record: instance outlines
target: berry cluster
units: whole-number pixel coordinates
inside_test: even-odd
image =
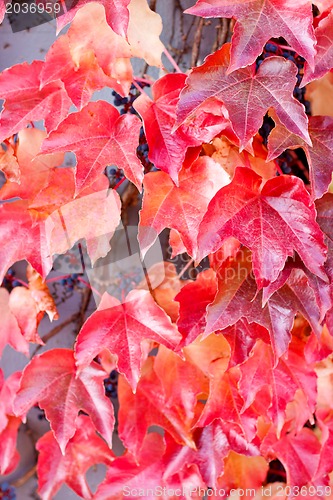
[[[120,271],[112,276],[112,281],[109,285],[107,290],[109,294],[115,297],[119,300],[123,300],[124,295],[125,296],[142,281],[142,269],[134,268],[124,272],[120,270]]]
[[[4,286],[9,291],[18,286],[22,286],[22,285],[15,277],[16,274],[14,270],[13,269],[9,269],[6,274],[3,281],[2,286]]]
[[[120,114],[127,114],[125,113],[137,114],[136,110],[134,109],[133,104],[134,100],[140,95],[140,92],[135,85],[132,84],[129,93],[128,97],[123,97],[116,92],[112,90],[112,95],[114,98],[114,105],[120,109]],[[143,88],[151,86],[148,83],[139,81],[135,83],[143,89]]]
[[[52,279],[52,283],[50,283],[51,289],[51,293],[53,297],[56,302],[56,307],[63,303],[74,295],[74,292],[80,289],[84,286],[79,279],[80,274],[70,274],[58,278]]]
[[[118,372],[116,370],[112,370],[108,378],[104,379],[105,394],[107,397],[116,399],[117,397],[118,376]]]
[[[122,169],[118,169],[116,166],[112,165],[111,166],[107,166],[105,170],[105,174],[108,178],[110,184],[110,188],[112,189],[124,178],[124,174]]]
[[[77,272],[82,270],[83,265],[82,260],[83,262],[83,257],[80,243],[77,243],[72,249],[68,251],[64,254],[56,257],[53,264],[53,270],[57,271],[65,268],[73,271],[73,272]]]
[[[128,97],[122,97],[117,93],[113,90],[112,94],[114,98],[114,105],[119,108],[122,115],[128,113],[137,114],[133,106],[133,103],[140,94],[139,90],[132,84]],[[149,149],[143,127],[142,126],[140,132],[139,145],[137,151],[137,155],[144,167],[145,172],[149,172],[153,167],[153,165],[148,158]],[[142,88],[149,87],[149,83],[145,82],[137,81],[136,83]],[[109,177],[107,171],[106,173]]]
[[[78,274],[73,274],[69,276],[60,280],[60,284],[64,287],[69,291],[75,290],[74,289],[74,288],[78,283]]]
[[[16,500],[16,491],[14,487],[12,486],[7,482],[4,482],[0,484],[0,499],[3,500]]]
[[[39,420],[43,420],[47,417],[45,417],[45,412],[44,410],[40,408],[38,404],[35,404],[34,407],[37,411],[38,412],[37,417]]]
[[[144,167],[144,169],[145,173],[151,171],[154,167],[153,163],[149,160],[148,156],[149,152],[149,148],[143,127],[141,127],[140,132],[139,142],[139,146],[137,148],[137,155]]]

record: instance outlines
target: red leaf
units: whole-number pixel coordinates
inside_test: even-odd
[[[258,416],[253,409],[249,407],[244,410],[244,401],[239,391],[238,387],[240,379],[240,370],[235,367],[225,372],[226,364],[225,359],[222,358],[212,362],[210,369],[211,375],[209,396],[202,413],[195,427],[202,427],[210,425],[216,419],[220,419],[224,425],[238,428],[238,433],[242,439],[251,442],[255,436],[256,430],[256,423]]]
[[[231,237],[224,241],[222,245],[216,252],[209,255],[209,261],[210,267],[217,271],[224,261],[231,257],[235,257],[241,246],[240,242],[235,238]]]
[[[179,187],[175,186],[169,176],[163,172],[152,172],[145,175],[143,204],[140,214],[140,222],[138,239],[144,255],[156,240],[158,236],[166,227],[176,229],[180,234],[189,255],[195,256],[197,251],[197,236],[200,222],[209,202],[219,189],[229,183],[229,178],[221,166],[208,157],[204,156],[195,161],[189,168],[182,170],[179,176]]]
[[[313,365],[307,366],[304,362],[304,354],[302,350],[292,345],[287,354],[281,357],[277,366],[275,366],[274,359],[271,348],[260,340],[255,347],[253,352],[247,361],[240,366],[242,375],[240,383],[240,393],[244,400],[244,408],[249,407],[255,400],[257,394],[262,388],[267,387],[271,396],[265,400],[267,407],[267,415],[272,421],[280,432],[285,422],[287,404],[294,400],[296,389],[304,394],[304,400],[306,420],[303,422],[303,426],[307,419],[308,415],[312,415],[315,409],[316,401],[316,376]]]
[[[267,159],[270,160],[275,158],[281,154],[286,148],[293,149],[302,147],[306,154],[310,169],[310,178],[312,195],[314,199],[319,198],[327,191],[332,179],[333,165],[333,118],[326,116],[314,116],[309,118],[309,132],[312,143],[312,147],[308,146],[304,141],[294,134],[290,133],[281,125],[277,123],[275,127],[270,134],[268,140],[268,149],[269,153]]]
[[[323,444],[321,454],[320,460],[316,474],[315,481],[316,479],[317,484],[321,482],[326,482],[327,485],[329,482],[332,486],[332,482],[329,478],[333,469],[333,461],[331,452],[333,444],[333,433],[330,428],[327,438]],[[331,487],[325,489],[327,493],[332,491]]]
[[[8,419],[9,415],[14,417],[13,404],[17,392],[19,388],[19,384],[21,376],[21,372],[16,372],[11,375],[5,380],[3,374],[2,370],[0,368],[0,396],[1,394],[0,403],[0,432],[2,432],[6,427],[8,423]]]
[[[212,488],[216,487],[217,479],[223,471],[223,458],[228,454],[230,447],[227,437],[223,431],[221,424],[216,419],[213,424],[201,429],[196,429],[196,446],[197,450],[177,444],[167,433],[165,437],[167,445],[166,452],[163,459],[164,476],[170,476],[174,474],[186,465],[196,464],[206,484]]]
[[[51,254],[65,253],[80,239],[86,239],[88,253],[93,265],[99,257],[104,257],[110,250],[110,241],[120,221],[121,203],[118,193],[114,190],[110,190],[106,187],[108,183],[107,178],[102,176],[91,186],[81,191],[80,195],[74,198],[74,186],[73,177],[66,187],[70,190],[65,204],[56,208],[45,221],[45,226]],[[54,184],[50,184],[48,192],[41,193],[56,204],[55,188]],[[43,207],[38,206],[38,202],[48,201],[40,198],[34,200],[37,205],[36,209],[42,212]],[[64,186],[65,179],[59,182],[59,188],[65,191]]]
[[[20,456],[16,449],[17,435],[19,427],[21,423],[21,419],[13,416],[8,416],[8,423],[6,427],[0,434],[0,473],[4,475],[12,473],[17,467],[19,463]]]
[[[56,40],[47,53],[45,65],[41,74],[42,88],[47,84],[59,80],[63,82],[67,93],[76,107],[80,109],[88,103],[93,93],[109,85],[111,80],[107,77],[99,66],[94,53],[85,52],[80,58],[79,56],[76,65],[71,54],[68,35],[66,34]]]
[[[172,180],[178,185],[178,174],[185,159],[186,152],[189,147],[200,146],[203,141],[208,142],[218,133],[229,124],[229,120],[222,121],[222,117],[202,113],[191,126],[182,125],[175,132],[173,129],[176,122],[176,106],[178,102],[180,92],[184,85],[186,78],[186,74],[169,74],[156,81],[152,87],[153,102],[146,94],[142,94],[134,101],[134,106],[143,119],[149,150],[149,159],[158,168],[169,174]]]
[[[318,316],[317,310],[319,307],[320,313],[319,322],[321,323],[325,317],[326,312],[332,307],[332,301],[330,295],[331,284],[314,275],[306,269],[302,261],[297,256],[288,260],[283,270],[280,274],[277,280],[267,286],[263,291],[263,304],[277,291],[286,284],[287,284],[294,293],[300,297],[301,295],[306,293],[305,289],[310,287],[315,297],[316,304],[312,308],[309,304],[302,313],[304,317],[306,309],[314,318]],[[301,282],[304,282],[304,290],[298,288]],[[303,279],[305,274],[308,283]],[[314,326],[314,330],[319,333],[317,329]],[[305,294],[301,301],[305,298]]]
[[[207,385],[207,381],[204,376],[194,364],[184,362],[174,353],[170,355],[174,362],[171,367],[176,367],[183,381],[183,389],[178,394],[171,371],[164,381],[162,369],[168,374],[169,360],[164,356],[165,350],[160,356],[161,360],[156,362],[160,365],[158,369],[159,375],[155,372],[154,366],[156,359],[151,356],[147,359],[142,369],[141,377],[134,395],[131,388],[124,378],[120,377],[118,384],[118,394],[120,407],[118,416],[119,420],[119,436],[126,447],[138,458],[148,428],[152,425],[158,425],[170,433],[177,442],[195,448],[191,429],[193,425],[194,416],[202,409],[202,404],[196,401],[197,397]]]
[[[244,149],[241,153],[238,144],[239,146],[239,141],[233,138],[229,139],[225,136],[227,132],[223,131],[221,137],[216,137],[207,145],[203,144],[203,148],[207,150],[207,154],[220,164],[229,175],[232,178],[237,167],[241,166],[248,167],[252,169],[265,180],[276,176],[277,170],[277,164],[273,161],[267,162],[267,150],[263,143],[263,140],[259,134],[256,134],[253,140],[252,151],[248,146],[248,151]]]
[[[6,13],[6,4],[5,0],[1,0],[0,3],[0,22],[1,24],[3,20]],[[9,1],[8,3],[10,3]]]
[[[77,417],[76,424],[77,429],[73,437],[69,441],[64,455],[62,455],[58,444],[54,437],[53,432],[48,432],[39,439],[36,444],[36,448],[39,452],[37,468],[39,486],[37,491],[43,500],[52,500],[63,483],[65,483],[80,496],[86,499],[91,499],[93,496],[85,476],[88,469],[93,465],[101,463],[110,465],[114,459],[114,455],[107,445],[96,433],[95,428],[88,416],[81,415]]]
[[[301,87],[316,79],[318,79],[325,75],[333,66],[333,11],[328,16],[321,20],[315,31],[315,35],[317,40],[316,50],[317,52],[314,61],[314,69],[312,70],[311,66],[307,63],[305,63],[304,71],[304,75],[301,83]]]
[[[104,393],[103,381],[106,373],[94,362],[89,366],[81,370],[80,374],[76,373],[73,351],[66,349],[53,349],[33,358],[23,371],[20,388],[14,403],[15,413],[21,415],[37,403],[45,412],[62,453],[64,454],[68,441],[74,436],[76,429],[76,418],[80,410],[84,411],[89,414],[97,431],[101,434],[111,447],[112,435],[114,423],[113,408],[111,403]]]
[[[325,264],[326,271],[330,278],[330,285],[331,301],[333,304],[333,290],[332,286],[333,276],[333,229],[332,231],[333,223],[333,193],[326,193],[322,198],[316,201],[316,208],[318,213],[317,220],[321,228],[325,232],[328,249],[328,255],[327,260]],[[333,307],[327,312],[326,319],[327,326],[331,334],[333,333]]]
[[[27,271],[27,276],[29,284],[29,288],[23,287],[16,287],[11,291],[9,299],[9,305],[10,309],[15,316],[18,324],[25,339],[29,342],[35,342],[44,345],[38,334],[37,329],[40,322],[44,316],[45,311],[48,315],[51,322],[59,318],[54,300],[46,284],[38,273],[28,264]]]
[[[120,220],[120,199],[118,194],[115,190],[109,191],[107,177],[101,176],[91,187],[81,191],[80,195],[74,199],[74,183],[73,168],[48,169],[37,178],[36,187],[37,192],[46,182],[48,183],[35,197],[33,201],[25,202],[17,201],[0,205],[1,237],[7,238],[8,244],[0,250],[1,259],[0,276],[4,276],[7,269],[18,260],[26,259],[45,279],[52,266],[51,255],[65,252],[70,248],[81,238],[86,238],[88,252],[93,263],[99,258],[105,256],[110,249],[110,240]],[[18,189],[28,197],[31,180],[27,174]],[[16,189],[9,187],[12,192]]]
[[[269,331],[274,354],[279,357],[285,352],[290,341],[290,333],[296,312],[300,311],[309,322],[318,336],[321,332],[320,321],[320,311],[315,299],[315,295],[304,272],[298,269],[294,269],[279,281],[280,289],[278,285],[269,299],[258,292],[252,272],[251,256],[245,248],[236,257],[225,262],[218,271],[218,290],[213,303],[207,307],[207,323],[204,337],[213,331],[223,329],[234,324],[243,317],[264,327]],[[267,340],[263,334],[263,340]]]
[[[258,448],[254,445],[244,441],[244,446],[241,445],[242,441],[239,434],[239,429],[236,429],[229,425],[224,425],[221,421],[216,419],[213,423],[205,427],[195,429],[194,436],[197,450],[179,445],[166,435],[167,448],[163,460],[165,469],[164,476],[169,476],[175,473],[185,465],[196,464],[206,484],[213,488],[218,488],[218,479],[222,474],[224,466],[224,459],[233,447],[246,455],[259,454]]]
[[[124,495],[124,485],[130,491],[135,488],[146,489],[156,487],[160,482],[162,473],[159,462],[163,454],[165,447],[162,436],[155,433],[150,433],[146,438],[138,461],[136,462],[133,456],[128,452],[123,456],[116,459],[108,470],[105,480],[99,486],[94,498],[97,500],[106,500],[119,498]]]
[[[264,60],[255,74],[255,65],[240,69],[230,74],[226,74],[229,62],[229,44],[224,44],[221,49],[207,57],[203,65],[192,70],[186,82],[186,86],[181,93],[178,108],[178,116],[180,124],[191,117],[201,105],[213,97],[223,103],[228,111],[231,123],[235,132],[239,138],[241,146],[245,148],[261,126],[263,117],[269,108],[273,108],[281,122],[292,132],[298,135],[311,145],[311,141],[307,129],[307,119],[303,107],[292,95],[296,82],[297,67],[290,61],[279,57],[271,57]]]
[[[316,208],[318,213],[317,218],[318,223],[325,234],[333,243],[333,193],[327,193],[320,199],[316,201]]]
[[[129,13],[127,8],[131,0],[77,0],[73,6],[62,15],[57,17],[57,31],[60,32],[62,28],[71,22],[78,10],[85,5],[96,1],[104,6],[106,18],[108,23],[115,33],[123,37],[126,37],[129,18]]]
[[[33,220],[28,211],[28,203],[24,201],[20,202],[0,204],[0,232],[1,240],[8,242],[0,248],[0,281],[2,281],[8,268],[16,262],[25,259],[44,277],[48,274],[52,267],[52,260],[49,255],[46,237],[40,225],[35,225]]]
[[[312,15],[311,2],[307,0],[300,0],[296,3],[287,0],[198,0],[195,6],[184,12],[205,17],[216,17],[237,18],[232,39],[231,61],[228,69],[229,73],[254,62],[256,58],[260,55],[265,44],[269,39],[283,37],[294,50],[303,57],[313,66],[315,51],[315,38],[312,23]]]
[[[333,338],[330,334],[326,323],[323,328],[321,335],[319,338],[312,332],[308,341],[304,352],[307,363],[316,362],[320,361],[328,357],[333,351]]]
[[[257,283],[260,288],[275,280],[284,266],[286,258],[297,251],[306,266],[311,272],[325,280],[327,279],[322,267],[326,258],[326,250],[323,239],[323,235],[315,219],[316,214],[314,206],[301,180],[291,176],[281,176],[270,179],[264,183],[256,173],[246,168],[237,168],[232,183],[220,190],[211,201],[200,225],[198,239],[199,253],[198,260],[217,250],[228,237],[233,236],[253,252],[253,268]]]
[[[76,187],[78,191],[92,184],[100,175],[108,164],[114,164],[123,169],[126,176],[140,191],[143,178],[143,168],[136,155],[136,151],[141,123],[137,116],[131,115],[120,116],[119,111],[110,104],[104,101],[91,102],[79,112],[70,114],[49,137],[43,143],[42,152],[46,154],[62,151],[71,151],[75,153],[77,158],[76,177]]]
[[[256,323],[249,323],[245,317],[240,319],[233,325],[226,328],[220,332],[226,339],[230,345],[231,349],[231,357],[230,362],[231,366],[240,364],[247,360],[258,339],[259,339],[268,344],[270,343],[269,336],[267,329]]]
[[[128,451],[124,456],[117,458],[108,469],[105,480],[100,484],[94,497],[95,500],[114,500],[128,496],[131,498],[138,496],[155,498],[159,497],[173,499],[196,498],[200,498],[195,491],[205,487],[201,477],[196,467],[180,467],[173,476],[169,477],[164,472],[163,455],[165,448],[164,440],[158,433],[151,433],[146,436],[144,443],[137,461]],[[156,491],[156,495],[151,494],[152,491]],[[190,490],[193,494],[189,495]]]
[[[13,402],[19,387],[21,372],[15,372],[4,381],[1,369],[0,370],[0,474],[9,474],[15,470],[18,464],[20,457],[16,449],[17,433],[22,419],[13,415]]]
[[[252,490],[262,488],[260,494],[263,490],[263,485],[265,482],[269,467],[266,461],[263,457],[249,457],[231,451],[225,461],[225,467],[224,472],[218,483],[218,487],[222,488],[232,496],[234,491],[241,490],[249,492]]]
[[[9,298],[9,306],[11,311],[14,315],[21,331],[21,332],[27,342],[35,342],[41,345],[44,345],[37,332],[37,328],[44,314],[40,315],[35,301],[31,294],[30,290],[24,287],[15,287],[12,291]]]
[[[87,242],[87,249],[92,262],[106,255],[110,249],[110,240],[120,220],[120,198],[116,191],[107,189],[108,181],[105,176],[101,176],[92,187],[83,190],[77,198],[73,199],[75,186],[74,182],[73,169],[68,168],[50,169],[48,184],[29,204],[17,201],[13,203],[2,205],[0,209],[5,222],[1,228],[4,236],[11,236],[12,250],[8,243],[3,260],[4,266],[1,272],[5,272],[8,267],[18,260],[27,259],[39,273],[45,278],[53,264],[49,255],[64,253],[80,239],[85,238]],[[21,187],[21,191],[28,194],[28,175]],[[15,232],[11,227],[11,219],[17,225]],[[22,245],[20,234],[24,234],[25,241]]]
[[[104,9],[101,5],[90,3],[83,7],[76,15],[67,33],[56,40],[47,53],[46,60],[41,75],[41,84],[44,86],[59,79],[64,83],[67,92],[75,105],[80,109],[88,103],[94,91],[102,89],[106,86],[113,88],[125,96],[129,91],[132,79],[132,69],[130,61],[131,53],[130,47],[124,38],[115,34],[106,22]],[[94,23],[90,22],[94,17]]]
[[[263,444],[263,451],[267,451],[270,455],[274,454],[283,464],[287,473],[287,484],[291,486],[301,486],[309,484],[313,484],[311,479],[315,476],[319,463],[321,447],[320,443],[315,435],[310,429],[304,428],[297,435],[287,434],[277,440],[275,435],[268,435]]]
[[[148,291],[140,290],[132,290],[122,303],[105,292],[97,310],[88,319],[83,326],[77,338],[75,350],[76,363],[80,370],[87,365],[104,349],[109,349],[112,354],[118,357],[117,365],[119,371],[125,375],[133,390],[135,390],[140,377],[140,370],[150,351],[150,344],[144,340],[153,340],[174,350],[180,339],[180,335],[164,311],[156,304]]]
[[[211,374],[211,363],[223,358],[225,363],[224,369],[227,369],[230,357],[230,347],[223,335],[212,334],[203,339],[199,337],[189,345],[183,348],[185,358],[195,365],[209,378]]]
[[[19,178],[19,183],[7,181],[0,190],[0,197],[5,200],[17,197],[31,201],[47,186],[52,178],[52,174],[56,168],[62,165],[64,160],[64,154],[60,153],[52,155],[41,155],[37,156],[40,151],[41,144],[47,135],[45,131],[40,130],[36,128],[24,128],[18,134],[18,142],[16,146],[16,156],[20,173]]]
[[[199,367],[192,363],[190,359],[183,360],[173,352],[161,345],[154,361],[154,370],[162,384],[167,408],[176,408],[179,415],[186,422],[193,420],[195,416],[198,397],[202,394],[208,393],[208,378]],[[175,378],[180,383],[176,386],[174,383]]]
[[[200,273],[195,281],[191,282],[184,286],[175,298],[180,304],[179,317],[177,323],[178,328],[183,337],[180,348],[193,342],[199,335],[203,333],[206,325],[206,307],[213,301],[217,291],[217,285],[216,274],[211,268]],[[195,303],[195,309],[193,306]]]
[[[21,330],[19,326],[16,318],[9,306],[9,294],[6,289],[1,287],[0,290],[0,309],[1,313],[0,332],[0,357],[3,350],[7,344],[28,356],[29,354],[29,350],[27,342],[23,336]]]
[[[49,84],[40,90],[40,74],[44,65],[44,61],[34,61],[30,65],[25,62],[14,66],[3,71],[0,75],[0,95],[5,101],[4,109],[1,114],[0,129],[0,142],[11,136],[23,128],[32,121],[44,120],[46,129],[49,132],[55,129],[64,118],[68,115],[69,109],[72,103],[66,92],[62,83],[58,81]]]

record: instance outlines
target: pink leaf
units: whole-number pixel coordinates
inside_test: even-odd
[[[260,66],[256,74],[254,65],[234,71],[231,75],[227,73],[229,61],[229,44],[225,44],[222,48],[207,57],[203,65],[193,69],[186,82],[186,86],[181,93],[178,108],[178,119],[180,124],[190,119],[202,104],[213,97],[223,103],[228,111],[231,123],[235,132],[239,138],[241,146],[245,148],[261,126],[263,117],[269,108],[273,108],[281,122],[292,132],[298,135],[311,145],[311,141],[307,129],[307,119],[303,106],[292,96],[296,81],[297,68],[291,61],[275,56],[266,59]]]
[[[232,183],[221,189],[212,200],[200,225],[198,238],[199,250],[199,260],[212,252],[216,251],[227,238],[231,236],[236,238],[244,245],[251,249],[253,254],[253,271],[260,289],[276,279],[284,266],[286,258],[297,251],[307,268],[316,275],[327,281],[323,268],[326,257],[326,250],[323,239],[323,235],[315,219],[316,215],[315,208],[301,180],[295,177],[287,176],[281,176],[270,179],[265,183],[253,170],[243,168],[237,168]]]
[[[76,418],[80,410],[85,411],[91,418],[96,429],[111,447],[114,418],[112,404],[105,395],[103,381],[106,375],[104,371],[95,361],[89,366],[81,370],[80,374],[76,373],[73,351],[66,349],[52,349],[32,359],[23,372],[20,389],[14,402],[14,409],[16,414],[21,415],[37,403],[45,411],[46,417],[50,422],[51,428],[63,454],[69,441],[74,435],[77,427]]]
[[[132,290],[122,303],[105,292],[97,311],[90,316],[83,326],[78,336],[75,348],[75,354],[77,365],[80,370],[91,362],[93,358],[104,349],[108,349],[113,354],[118,356],[117,366],[119,371],[125,375],[134,391],[139,380],[142,365],[149,353],[149,347],[143,340],[152,340],[173,349],[179,344],[180,335],[166,314],[154,301],[149,292],[142,290]]]
[[[78,191],[92,184],[101,174],[107,165],[114,164],[119,168],[123,169],[127,178],[141,190],[143,175],[143,168],[136,155],[136,151],[141,123],[137,116],[131,115],[120,116],[119,111],[110,104],[103,101],[91,102],[78,113],[73,113],[64,120],[56,130],[43,142],[42,152],[46,154],[63,151],[71,151],[75,153],[77,158],[76,187]]]
[[[195,6],[184,12],[204,17],[237,18],[232,39],[231,61],[228,69],[229,73],[254,62],[256,58],[260,55],[265,44],[270,38],[284,37],[288,43],[294,50],[308,61],[311,67],[313,66],[315,51],[315,37],[312,25],[312,15],[311,2],[307,0],[292,1],[287,0],[198,0]]]
[[[36,448],[39,452],[37,469],[39,486],[38,491],[43,500],[51,500],[60,488],[62,484],[66,484],[80,496],[86,499],[92,498],[92,494],[85,475],[88,469],[93,465],[101,463],[110,465],[114,459],[114,455],[105,442],[96,434],[96,430],[89,417],[81,415],[77,417],[76,424],[77,429],[74,435],[70,440],[66,448],[65,455],[62,454],[58,444],[54,437],[53,431],[48,432],[39,439],[36,444]]]
[[[328,16],[321,20],[315,31],[315,35],[317,39],[316,52],[317,50],[314,61],[314,69],[312,69],[310,64],[305,63],[304,74],[301,84],[302,87],[306,85],[310,82],[323,76],[329,71],[330,71],[333,65],[333,11]]]
[[[0,95],[5,101],[5,105],[0,117],[0,142],[24,128],[31,121],[44,120],[46,129],[50,132],[55,129],[64,118],[68,115],[69,109],[72,103],[65,90],[62,82],[58,81],[49,84],[40,90],[40,75],[45,62],[40,61],[35,61],[30,64],[24,63],[16,65],[3,71],[0,75]]]
[[[68,10],[62,15],[57,17],[57,31],[60,32],[64,26],[70,23],[80,8],[92,2],[97,2],[96,1],[104,6],[106,18],[108,23],[115,33],[123,37],[126,37],[129,18],[128,6],[131,0],[78,0],[73,7]]]

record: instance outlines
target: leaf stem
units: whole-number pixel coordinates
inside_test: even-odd
[[[31,477],[35,475],[37,469],[37,465],[36,464],[31,468],[22,476],[15,481],[11,483],[13,487],[18,488],[20,487],[28,481]]]
[[[102,297],[101,296],[100,292],[91,285],[89,283],[79,276],[76,279],[86,285],[89,288],[100,297]],[[46,283],[49,283],[62,280],[62,279],[66,279],[72,276],[70,275],[72,274],[66,274],[68,275],[63,275],[46,280]]]
[[[25,282],[22,280],[15,277],[15,280],[12,281],[16,281],[27,288],[29,288],[29,285]]]
[[[269,43],[276,46],[277,47],[278,47],[282,50],[286,50],[296,53],[296,52],[292,47],[280,44],[277,42],[270,40]]]
[[[249,157],[249,155],[248,151],[244,150],[244,154],[246,165],[247,167],[251,169],[252,168],[251,165]]]
[[[275,159],[274,162],[276,166],[276,168],[277,170],[280,175],[284,175],[284,174],[279,164]]]
[[[137,90],[142,94],[147,95],[145,91],[140,86],[136,81],[137,80],[133,79],[132,83]]]
[[[127,180],[126,176],[125,178],[124,176],[113,188],[113,189],[117,189],[125,180]]]
[[[46,344],[48,340],[49,340],[60,332],[68,325],[75,321],[80,317],[80,313],[78,312],[76,313],[75,313],[65,320],[60,324],[56,326],[52,329],[45,335],[41,338],[41,339],[45,345]],[[44,345],[38,345],[33,352],[31,356],[32,359],[36,354],[43,346]]]
[[[46,283],[50,283],[55,282],[60,280],[69,278],[71,275],[72,274],[68,274],[64,275],[58,276],[51,278],[47,279],[46,282]]]
[[[96,294],[101,298],[102,297],[101,293],[90,284],[82,278],[80,277],[77,278],[77,279],[84,284],[89,288]]]
[[[150,80],[145,78],[139,77],[134,76],[133,81],[138,82],[145,83],[149,85],[152,85],[154,82],[154,80]]]
[[[168,51],[166,47],[164,49],[164,53],[175,70],[179,73],[183,73],[174,59],[171,55],[169,51]]]

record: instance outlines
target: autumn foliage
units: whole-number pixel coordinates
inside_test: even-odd
[[[33,405],[41,407],[52,429],[37,441],[39,495],[44,500],[51,500],[64,482],[82,498],[100,500],[142,497],[202,498],[204,494],[223,497],[252,488],[257,498],[276,497],[333,498],[333,188],[333,101],[320,104],[321,89],[328,87],[333,94],[333,1],[325,0],[247,0],[199,0],[183,15],[234,19],[232,38],[193,69],[164,73],[135,99],[133,112],[122,114],[109,102],[91,100],[94,92],[107,86],[125,98],[139,80],[133,73],[131,58],[142,58],[148,65],[162,68],[166,51],[160,39],[162,19],[144,0],[80,0],[56,21],[60,33],[43,60],[15,65],[0,73],[0,98],[4,100],[0,121],[0,168],[7,179],[0,191],[0,283],[12,265],[21,260],[28,261],[26,286],[0,288],[0,356],[7,345],[29,356],[30,343],[44,344],[37,330],[45,312],[53,322],[59,316],[47,283],[56,255],[66,253],[76,242],[84,240],[92,265],[109,252],[115,231],[122,218],[122,201],[117,189],[110,189],[105,167],[115,165],[142,195],[138,239],[142,259],[167,227],[173,256],[186,253],[197,267],[204,259],[205,267],[193,280],[183,280],[171,262],[155,267],[164,277],[156,283],[141,283],[119,299],[105,291],[97,308],[83,324],[71,349],[48,349],[31,357],[25,369],[6,378],[0,369],[0,474],[10,474],[18,465],[17,432]],[[287,151],[301,152],[306,169],[303,177],[280,167],[279,157]],[[92,493],[84,475],[93,464],[105,463],[107,473],[96,492]],[[103,384],[112,369],[119,371],[117,416]],[[151,169],[143,166],[137,154],[141,126],[148,144]],[[117,432],[126,450],[120,457],[112,451],[113,432]],[[295,89],[305,88],[313,114],[295,94]],[[75,153],[76,165],[63,168],[67,152]],[[0,1],[0,20],[5,15],[5,4]],[[262,124],[272,124],[265,137]],[[43,119],[43,131],[33,125]]]

